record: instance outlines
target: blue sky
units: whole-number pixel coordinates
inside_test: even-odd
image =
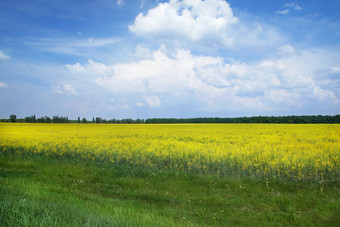
[[[173,0],[169,1],[145,0],[91,0],[56,1],[30,0],[0,0],[0,118],[8,118],[11,113],[23,118],[36,113],[37,117],[59,115],[75,119],[79,116],[91,119],[98,116],[108,119],[167,117],[225,117],[267,115],[273,116],[323,114],[332,115],[340,113],[340,15],[340,1],[332,0],[321,1],[317,0],[264,0],[260,1],[246,0]]]

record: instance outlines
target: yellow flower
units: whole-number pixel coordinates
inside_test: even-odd
[[[41,153],[47,155],[55,155],[77,157],[92,160],[104,160],[114,163],[122,163],[150,168],[178,169],[190,171],[223,173],[245,173],[257,176],[288,177],[301,180],[307,178],[313,178],[318,179],[330,177],[339,177],[340,167],[340,125],[287,125],[243,124],[155,125],[107,125],[49,124],[12,124],[0,123],[0,152],[14,151],[19,154],[24,153]]]

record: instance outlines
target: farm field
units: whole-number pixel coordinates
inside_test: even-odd
[[[184,226],[267,225],[331,225],[339,221],[340,205],[340,125],[284,125],[250,124],[132,125],[52,124],[5,124],[0,124],[1,176],[1,224],[6,225],[43,225],[50,224],[75,225],[160,226]]]

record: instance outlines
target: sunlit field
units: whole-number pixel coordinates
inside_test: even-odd
[[[159,169],[175,171],[186,171],[203,174],[232,175],[285,179],[316,181],[328,180],[333,181],[339,180],[340,172],[340,125],[298,125],[230,124],[172,125],[93,125],[71,124],[0,124],[0,148],[2,152],[12,151],[19,154],[29,154],[80,158],[154,169]]]
[[[119,125],[83,124],[47,124],[1,123],[0,128],[0,226],[180,226],[336,226],[340,219],[340,156],[340,125],[335,124],[323,125],[228,124],[203,124],[151,125],[147,124]]]

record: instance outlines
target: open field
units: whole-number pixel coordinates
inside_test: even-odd
[[[70,225],[165,226],[200,226],[253,225],[301,225],[332,226],[339,222],[340,204],[340,125],[265,125],[261,124],[199,125],[133,125],[21,124],[0,124],[0,193],[1,225]]]
[[[42,124],[0,124],[0,148],[3,152],[12,151],[19,154],[32,154],[62,157],[73,157],[124,164],[130,166],[141,166],[145,168],[180,170],[198,173],[212,173],[220,175],[234,175],[301,180],[320,181],[328,180],[335,181],[340,178],[340,125],[275,125],[253,124],[240,124],[220,125],[216,124],[190,125],[116,125]]]

